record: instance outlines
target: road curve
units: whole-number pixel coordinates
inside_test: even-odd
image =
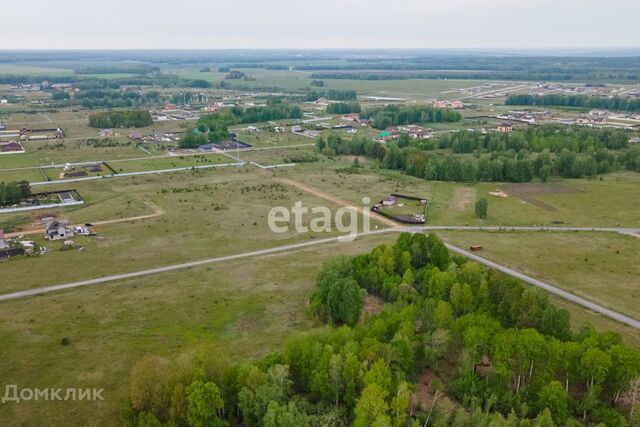
[[[211,258],[173,265],[127,273],[105,276],[97,278],[26,290],[0,295],[0,302],[55,292],[68,289],[93,285],[156,274],[234,260],[302,249],[318,245],[340,241],[345,241],[345,236],[313,240],[301,243],[284,245],[276,247],[226,256]],[[636,329],[640,331],[640,321],[575,295],[550,284],[539,280],[455,246],[447,243],[446,247],[451,251],[491,268],[535,286],[553,294]],[[390,233],[407,232],[413,233],[434,230],[478,230],[493,230],[493,227],[459,227],[455,226],[447,227],[434,226],[432,227],[403,227],[391,228],[359,233],[358,237]],[[627,234],[638,233],[639,229],[622,229],[557,227],[549,228],[544,227],[544,231],[566,232],[571,231],[606,231]],[[496,230],[509,230],[542,231],[543,227],[495,227]]]

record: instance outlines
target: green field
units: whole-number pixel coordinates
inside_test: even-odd
[[[276,173],[303,181],[357,204],[365,196],[377,201],[389,193],[415,194],[429,198],[427,223],[433,225],[493,225],[504,226],[561,225],[610,227],[621,226],[638,226],[638,213],[640,209],[640,199],[636,196],[640,175],[631,172],[604,175],[602,180],[581,180],[555,179],[546,184],[523,184],[531,189],[531,198],[544,203],[544,208],[513,195],[505,199],[491,197],[488,193],[497,189],[511,193],[512,184],[485,183],[468,185],[450,182],[428,181],[391,171],[367,167],[361,174],[338,174],[335,170],[352,164],[352,155],[330,165],[321,162],[311,164],[303,169],[281,170]],[[489,201],[489,216],[485,221],[475,217],[474,208],[476,198],[487,197]]]

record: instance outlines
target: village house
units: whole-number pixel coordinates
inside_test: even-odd
[[[69,226],[69,220],[50,220],[46,222],[45,227],[44,237],[48,240],[59,240],[68,238],[73,236],[74,234],[73,230]]]
[[[640,137],[633,137],[629,139],[628,143],[631,145],[633,145],[640,144]]]
[[[311,104],[319,106],[325,107],[329,105],[329,101],[326,98],[322,97],[312,102],[311,103]]]
[[[463,109],[465,106],[464,102],[457,100],[450,102],[450,107],[453,109]]]
[[[342,122],[343,121],[354,122],[358,122],[360,119],[360,114],[358,113],[349,113],[351,114],[346,114],[341,117]]]
[[[117,136],[117,134],[111,129],[104,129],[100,132],[100,136],[103,137],[110,137]]]
[[[291,131],[294,133],[298,133],[303,131],[305,129],[302,126],[298,125],[294,125],[293,127],[292,125]]]
[[[513,127],[511,124],[507,123],[501,123],[503,124],[499,124],[496,129],[498,132],[509,133],[513,131]]]

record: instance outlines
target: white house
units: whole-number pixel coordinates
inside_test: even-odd
[[[74,234],[73,230],[67,225],[69,224],[68,220],[51,220],[46,223],[44,236],[48,240],[56,240],[65,239],[73,236]]]

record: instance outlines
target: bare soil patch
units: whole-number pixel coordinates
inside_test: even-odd
[[[368,318],[375,315],[379,314],[384,304],[384,300],[376,295],[368,294],[364,302],[360,315],[359,322],[362,323]]]
[[[507,192],[515,196],[528,203],[538,207],[548,212],[554,212],[558,209],[549,204],[535,198],[535,196],[541,195],[560,194],[570,194],[579,192],[579,190],[569,187],[557,184],[537,183],[528,183],[524,184],[512,184],[507,187]]]
[[[465,211],[472,202],[475,197],[475,190],[470,188],[457,188],[455,191],[451,202],[453,210],[460,212]]]

